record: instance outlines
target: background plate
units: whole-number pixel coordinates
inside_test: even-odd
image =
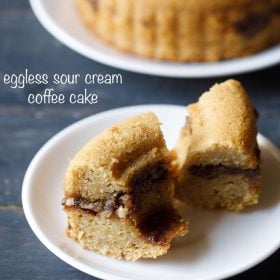
[[[142,58],[120,52],[108,47],[93,36],[91,32],[83,25],[77,13],[75,6],[75,0],[30,0],[31,5],[35,14],[44,27],[55,37],[70,48],[89,58],[108,65],[122,69],[136,72],[162,76],[177,77],[212,77],[247,72],[267,67],[276,64],[280,62],[280,46],[275,47],[254,55],[244,58],[231,60],[215,63],[184,63],[164,62]]]
[[[62,209],[61,202],[63,195],[62,180],[69,161],[84,144],[101,131],[126,118],[142,112],[152,111],[156,113],[162,123],[162,127],[168,146],[172,148],[176,141],[180,129],[184,123],[186,112],[185,107],[168,105],[148,105],[122,108],[106,112],[89,117],[72,125],[59,133],[46,143],[33,159],[26,173],[23,184],[22,195],[23,208],[27,219],[33,231],[46,247],[61,259],[73,266],[91,275],[104,279],[147,279],[177,280],[181,279],[198,280],[221,279],[243,271],[255,265],[278,249],[280,242],[280,225],[279,221],[280,211],[280,151],[265,138],[259,134],[258,139],[262,153],[263,163],[263,192],[259,204],[239,213],[233,213],[222,211],[210,211],[194,209],[181,209],[182,213],[190,222],[190,234],[174,242],[172,247],[168,254],[155,260],[143,260],[135,262],[119,261],[84,250],[75,242],[65,236],[66,216]]]

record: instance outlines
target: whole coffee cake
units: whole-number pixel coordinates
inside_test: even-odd
[[[179,61],[214,61],[245,56],[262,50],[280,42],[280,0],[213,0],[209,1],[201,0],[77,0],[77,8],[82,19],[89,28],[98,37],[112,46],[123,51],[150,58]]]

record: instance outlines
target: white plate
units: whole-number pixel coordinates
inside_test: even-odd
[[[136,72],[163,76],[178,77],[207,77],[222,76],[231,74],[241,73],[264,68],[276,64],[280,62],[280,46],[272,48],[263,52],[246,58],[231,60],[215,63],[184,63],[164,62],[141,58],[116,51],[108,47],[93,36],[91,32],[83,25],[77,14],[75,6],[75,0],[30,0],[31,5],[35,14],[44,27],[55,37],[63,43],[72,49],[87,57],[102,63],[119,68]]]
[[[26,173],[23,184],[22,195],[23,208],[27,219],[33,231],[45,246],[57,256],[72,266],[89,274],[104,279],[158,279],[165,280],[174,279],[204,280],[225,278],[250,268],[265,259],[279,247],[280,239],[280,190],[279,186],[280,178],[280,152],[267,139],[260,135],[258,139],[261,148],[263,160],[263,192],[260,204],[240,213],[231,213],[223,211],[212,211],[189,209],[183,214],[190,220],[190,234],[174,243],[168,254],[155,260],[144,260],[135,262],[119,261],[84,250],[75,242],[65,236],[66,216],[62,210],[61,201],[63,197],[62,179],[69,161],[81,147],[95,135],[119,121],[136,114],[149,111],[156,113],[162,123],[162,128],[169,148],[173,147],[181,127],[185,119],[186,107],[167,105],[148,105],[116,109],[86,118],[63,130],[46,143],[33,159]]]

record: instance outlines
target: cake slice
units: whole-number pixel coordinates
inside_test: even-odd
[[[170,246],[171,240],[175,237],[184,235],[187,230],[185,223],[176,211],[173,205],[174,185],[169,170],[168,152],[157,117],[152,113],[145,113],[126,120],[99,134],[80,150],[71,162],[66,173],[64,183],[64,194],[63,205],[68,217],[68,227],[67,232],[68,236],[78,241],[81,246],[99,253],[120,259],[135,260],[142,258],[155,258],[166,253]]]
[[[188,115],[186,125],[182,129],[175,151],[177,167],[177,184],[176,191],[179,198],[192,203],[196,205],[208,208],[224,208],[230,210],[238,211],[249,205],[256,204],[258,201],[260,193],[260,151],[256,139],[257,130],[256,125],[257,117],[257,113],[252,106],[248,96],[245,90],[240,83],[234,80],[229,80],[223,83],[214,85],[210,90],[202,95],[197,103],[188,106]]]

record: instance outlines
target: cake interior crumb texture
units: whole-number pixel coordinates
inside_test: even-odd
[[[119,259],[136,260],[140,258],[155,258],[166,253],[169,248],[172,239],[186,234],[187,230],[186,224],[178,214],[173,204],[174,186],[169,169],[168,151],[160,128],[160,124],[156,116],[152,113],[146,113],[128,119],[106,130],[95,137],[79,151],[70,163],[64,179],[64,190],[65,196],[63,204],[68,217],[68,226],[67,233],[69,237],[77,240],[82,247]]]
[[[247,93],[240,83],[234,80],[229,80],[223,83],[214,85],[210,90],[202,95],[197,102],[188,106],[188,114],[186,125],[182,128],[180,136],[173,153],[175,157],[173,164],[176,168],[176,192],[178,197],[185,201],[202,207],[211,208],[222,208],[235,211],[240,210],[249,205],[258,203],[260,192],[260,151],[256,139],[257,129],[256,125],[257,119],[257,113],[250,101]]]

